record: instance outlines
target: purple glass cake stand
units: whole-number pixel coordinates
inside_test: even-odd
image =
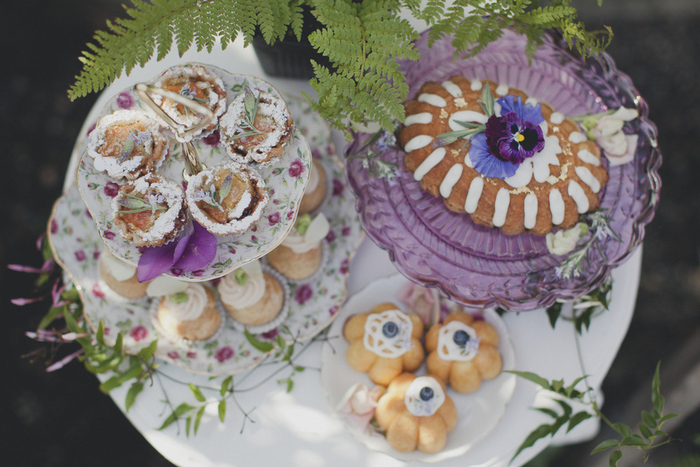
[[[467,305],[481,307],[499,306],[511,311],[528,311],[553,304],[556,300],[570,300],[581,297],[602,284],[613,268],[623,263],[642,242],[646,226],[652,219],[659,200],[661,154],[657,146],[656,127],[648,118],[648,108],[628,77],[617,70],[612,59],[604,53],[597,59],[584,60],[568,50],[564,41],[553,33],[548,35],[529,64],[525,52],[525,38],[507,30],[503,37],[491,44],[475,57],[453,61],[453,48],[448,37],[435,42],[429,49],[427,31],[416,43],[421,54],[420,62],[403,62],[401,68],[411,90],[407,98],[412,99],[425,81],[441,82],[459,73],[469,79],[488,79],[524,90],[528,95],[549,103],[566,116],[596,113],[622,106],[639,110],[639,117],[625,126],[625,133],[639,135],[634,161],[609,168],[610,179],[603,192],[601,206],[612,219],[609,226],[617,236],[596,238],[576,277],[564,278],[557,271],[564,257],[548,253],[544,238],[531,234],[508,236],[495,229],[475,225],[468,215],[449,211],[441,200],[422,190],[411,173],[403,167],[403,151],[385,150],[380,159],[398,165],[398,176],[391,181],[372,177],[359,158],[349,158],[345,169],[350,186],[357,198],[357,207],[362,225],[371,239],[388,252],[396,267],[408,278],[425,286],[434,287],[449,298]],[[371,136],[360,132],[346,148],[346,156],[354,155]]]

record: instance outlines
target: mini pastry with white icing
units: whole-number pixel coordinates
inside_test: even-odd
[[[294,121],[284,100],[272,94],[258,90],[252,90],[246,87],[233,101],[224,115],[221,119],[220,128],[221,139],[228,154],[233,160],[246,163],[254,163],[264,167],[273,163],[284,153],[286,146],[291,139],[294,127]]]
[[[110,289],[122,297],[129,299],[136,299],[142,297],[146,292],[149,282],[143,283],[138,282],[136,275],[136,267],[126,263],[114,256],[106,246],[100,254],[100,270],[101,278]]]
[[[554,227],[569,228],[577,223],[581,215],[599,208],[603,188],[608,180],[607,170],[601,162],[601,152],[598,146],[585,135],[574,121],[557,112],[548,104],[526,96],[524,92],[502,83],[497,84],[487,80],[468,80],[460,75],[441,83],[429,82],[423,84],[415,98],[405,103],[406,121],[398,136],[398,141],[405,151],[404,165],[420,183],[421,188],[434,196],[440,196],[449,210],[468,214],[476,224],[498,228],[507,235],[526,233],[545,235]],[[483,108],[485,96],[491,96],[493,114]],[[468,135],[464,132],[480,126],[480,130]]]
[[[312,212],[318,208],[325,198],[327,189],[326,185],[327,181],[327,176],[324,168],[322,164],[314,159],[310,169],[309,177],[305,191],[300,203],[298,213],[301,215]]]
[[[438,377],[431,375],[418,377],[410,373],[403,373],[394,379],[389,385],[386,392],[378,401],[375,413],[375,418],[379,426],[386,431],[387,442],[399,452],[411,452],[416,450],[427,453],[435,453],[440,451],[446,446],[448,434],[455,428],[458,418],[457,409],[451,398],[446,392],[444,384]]]
[[[155,82],[154,86],[176,93],[208,108],[212,113],[214,117],[210,124],[196,133],[183,137],[175,133],[175,138],[182,142],[189,141],[196,137],[208,136],[217,126],[219,119],[226,109],[227,101],[227,94],[222,80],[213,72],[200,65],[189,65],[185,66],[176,66],[169,69]],[[152,97],[155,103],[170,117],[177,123],[189,129],[202,121],[202,115],[170,99],[154,93]]]
[[[114,215],[114,222],[120,229],[121,236],[137,246],[158,246],[168,243],[177,237],[186,224],[187,218],[183,191],[179,184],[170,181],[156,174],[150,174],[126,184],[120,188],[116,197],[112,200],[111,205]]]
[[[324,214],[320,213],[312,219],[309,214],[300,215],[295,224],[283,241],[280,246],[271,251],[266,257],[271,266],[286,277],[295,280],[301,280],[309,278],[320,268],[323,257],[322,242],[330,232],[330,225]]]
[[[206,169],[191,177],[186,190],[187,205],[193,218],[208,231],[218,236],[241,233],[250,229],[260,218],[264,209],[268,205],[269,197],[264,180],[254,170],[235,162],[230,162],[225,164]]]
[[[481,385],[482,381],[496,378],[501,372],[503,365],[502,358],[498,350],[499,338],[498,333],[492,325],[482,320],[477,320],[464,311],[455,311],[448,316],[443,323],[433,326],[425,336],[425,349],[428,354],[426,365],[429,373],[438,376],[449,384],[457,392],[464,394],[475,392]]]
[[[215,295],[210,288],[199,283],[192,283],[183,291],[164,296],[160,300],[157,307],[157,318],[160,328],[169,336],[193,341],[208,339],[216,333],[221,323],[221,314],[216,305]]]
[[[416,315],[402,313],[394,303],[385,302],[374,307],[368,312],[355,315],[349,318],[344,325],[343,334],[349,345],[346,354],[347,361],[351,367],[357,371],[368,373],[369,378],[374,382],[385,386],[394,378],[404,371],[414,371],[422,364],[424,357],[424,351],[420,341],[424,328],[422,320]]]
[[[267,323],[273,320],[279,315],[283,308],[285,298],[283,288],[279,281],[270,274],[264,272],[259,261],[255,260],[240,267],[222,278],[217,287],[222,304],[233,319],[245,325],[259,325]]]
[[[149,173],[155,172],[162,163],[168,151],[168,143],[162,132],[167,129],[157,120],[139,111],[131,110],[118,110],[112,114],[102,117],[89,135],[87,152],[94,160],[94,166],[96,170],[105,172],[110,176],[116,179],[126,178],[132,180]]]

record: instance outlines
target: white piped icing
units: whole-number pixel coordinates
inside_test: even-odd
[[[533,193],[528,193],[524,200],[524,227],[527,229],[533,229],[536,224],[538,208],[538,201],[537,196]]]
[[[450,168],[442,182],[440,186],[440,193],[443,198],[448,198],[450,195],[454,186],[459,180],[462,174],[463,170],[463,166],[460,164],[455,164]]]
[[[445,99],[437,94],[423,93],[418,96],[417,101],[420,102],[426,103],[433,106],[441,108],[446,107],[447,103]]]
[[[395,358],[400,356],[409,351],[413,346],[411,339],[413,330],[413,324],[410,318],[399,310],[395,309],[386,311],[379,313],[370,313],[365,323],[363,341],[364,347],[370,351],[381,357],[390,358]],[[385,335],[384,331],[385,327],[388,323],[392,323],[397,327],[395,335],[391,336]]]
[[[415,114],[406,117],[405,126],[410,126],[416,124],[428,124],[432,122],[433,117],[431,113],[427,112]]]
[[[552,215],[552,221],[553,225],[559,225],[563,222],[565,214],[565,205],[561,194],[558,189],[554,188],[549,192],[549,197],[550,211]]]
[[[464,160],[465,165],[470,168],[474,168],[475,166],[470,157],[469,153],[468,151],[465,155]]]
[[[568,138],[571,143],[578,144],[584,142],[588,140],[587,136],[583,133],[582,132],[574,131],[569,134],[569,138]]]
[[[429,145],[432,143],[433,139],[430,135],[418,135],[413,138],[406,144],[404,148],[406,152],[410,152],[414,150],[420,149]]]
[[[441,86],[448,91],[449,94],[456,98],[462,97],[462,92],[460,87],[451,81],[450,82],[449,80],[442,83]]]
[[[178,292],[182,292],[186,290],[189,284],[190,283],[176,279],[169,276],[161,275],[152,280],[149,284],[146,290],[146,294],[150,297],[155,297],[174,294]]]
[[[539,100],[536,98],[532,97],[528,97],[525,102],[525,104],[529,104],[534,106],[539,103]]]
[[[319,171],[316,167],[316,164],[312,163],[309,167],[309,176],[306,188],[304,193],[311,193],[316,190],[320,182],[320,178]]]
[[[524,187],[531,181],[533,173],[533,165],[530,160],[526,160],[521,164],[519,165],[514,175],[510,177],[505,178],[504,181],[512,187],[517,188]]]
[[[600,160],[592,153],[586,149],[581,149],[583,150],[578,151],[577,155],[579,159],[586,163],[596,166],[600,166]]]
[[[443,147],[439,147],[432,152],[417,168],[414,173],[415,180],[419,181],[433,168],[442,161],[446,154],[446,149]]]
[[[113,256],[109,250],[105,247],[102,252],[100,258],[102,263],[109,274],[117,280],[123,282],[133,277],[137,273],[137,268],[120,260]]]
[[[507,189],[503,188],[500,188],[496,196],[494,204],[495,209],[492,221],[495,227],[502,227],[505,223],[507,213],[510,201],[510,195]]]
[[[475,329],[457,320],[453,320],[439,329],[437,351],[438,355],[442,360],[451,361],[460,361],[464,362],[472,360],[477,355],[480,341]],[[469,338],[465,345],[458,345],[455,341],[455,333],[459,331],[464,331]]]
[[[310,243],[305,241],[305,237],[297,232],[294,227],[285,238],[282,243],[282,245],[289,248],[296,253],[301,254],[313,250],[319,246],[320,242],[314,242]]]
[[[509,85],[505,83],[500,83],[497,87],[495,91],[496,94],[500,96],[504,96],[504,95],[508,94],[509,86]]]
[[[483,178],[479,177],[475,177],[472,181],[469,188],[467,196],[465,200],[465,211],[471,214],[475,212],[478,206],[479,201],[482,193],[483,192],[484,182]]]
[[[482,89],[483,85],[483,83],[478,79],[474,79],[470,81],[470,89],[474,91],[477,91]]]
[[[547,136],[545,139],[545,146],[541,151],[531,158],[533,166],[533,176],[537,182],[544,183],[550,174],[549,165],[561,165],[557,156],[562,152],[557,136]]]
[[[577,210],[579,214],[585,214],[589,209],[589,202],[587,197],[583,189],[575,180],[570,180],[568,187],[568,193],[572,198],[575,202],[577,206]]]
[[[178,321],[191,321],[197,319],[202,313],[208,301],[208,297],[204,285],[194,283],[188,285],[187,289],[182,293],[188,295],[186,300],[178,303],[173,300],[174,294],[163,298],[166,300],[168,312],[171,317]]]
[[[227,305],[235,309],[242,309],[253,305],[262,299],[266,289],[264,276],[261,269],[259,274],[247,274],[247,280],[245,285],[240,285],[235,278],[235,273],[230,273],[223,277],[217,287],[222,302]],[[257,261],[258,266],[259,269],[259,262]]]
[[[404,402],[407,410],[413,415],[419,417],[433,416],[446,400],[446,395],[441,385],[435,378],[428,376],[421,376],[414,379],[407,389],[404,398]],[[425,388],[429,388],[431,397],[427,400],[421,399],[421,393]]]
[[[551,123],[558,125],[564,122],[565,116],[560,112],[556,111],[551,114],[549,119]]]
[[[588,168],[580,166],[575,167],[575,171],[579,178],[590,187],[593,192],[597,194],[601,188],[600,182],[595,178]]]
[[[484,124],[488,121],[488,117],[485,114],[474,111],[467,110],[463,111],[458,111],[451,115],[448,121],[448,124],[451,130],[454,131],[464,130],[464,126],[457,123],[459,121]]]

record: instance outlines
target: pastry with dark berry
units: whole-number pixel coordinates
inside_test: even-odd
[[[386,302],[375,306],[368,312],[355,315],[349,318],[344,325],[343,334],[349,345],[346,354],[347,361],[354,370],[366,373],[374,383],[386,386],[401,373],[415,371],[422,364],[425,354],[420,341],[425,327],[417,315],[403,313],[395,304]]]

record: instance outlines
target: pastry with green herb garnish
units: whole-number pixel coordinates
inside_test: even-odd
[[[220,118],[226,110],[227,102],[227,95],[222,79],[201,65],[172,66],[156,81],[155,86],[176,93],[208,108],[213,113],[214,118],[210,124],[199,132],[184,138],[183,142],[209,135],[217,126]],[[153,94],[153,101],[162,108],[164,112],[176,122],[189,128],[201,122],[203,116],[181,104],[157,94]]]
[[[101,118],[94,129],[89,135],[87,152],[94,160],[94,168],[105,173],[116,179],[126,178],[132,180],[149,173],[154,173],[162,163],[168,151],[168,142],[162,133],[166,128],[157,120],[139,111],[125,110],[119,110],[114,113]]]
[[[222,304],[233,319],[245,325],[256,326],[268,323],[274,320],[282,311],[285,299],[283,287],[277,279],[270,274],[264,271],[259,261],[256,260],[241,267],[222,278],[217,287]]]
[[[283,154],[287,144],[291,139],[294,126],[294,121],[284,100],[269,93],[247,88],[235,98],[220,121],[220,133],[221,139],[229,155],[233,160],[247,163],[253,163],[263,166],[271,165]]]
[[[306,279],[312,276],[319,268],[323,259],[322,242],[329,233],[330,226],[325,214],[321,213],[313,219],[309,214],[299,216],[295,225],[280,245],[265,256],[272,267],[289,279],[298,280]]]
[[[268,205],[269,198],[264,180],[253,170],[239,163],[231,162],[207,169],[190,178],[186,193],[186,199],[191,215],[196,221],[210,232],[219,236],[241,233],[250,229],[260,218],[264,209]]]
[[[184,227],[187,220],[187,213],[184,201],[184,193],[179,184],[167,180],[156,174],[150,174],[128,183],[120,188],[111,205],[114,213],[114,222],[120,229],[121,236],[137,246],[158,246],[168,243],[177,237]]]
[[[204,340],[213,336],[221,326],[221,314],[216,305],[215,293],[208,287],[198,283],[192,283],[183,291],[164,296],[160,300],[157,310],[157,316],[158,322],[163,331],[170,336],[190,340]]]

